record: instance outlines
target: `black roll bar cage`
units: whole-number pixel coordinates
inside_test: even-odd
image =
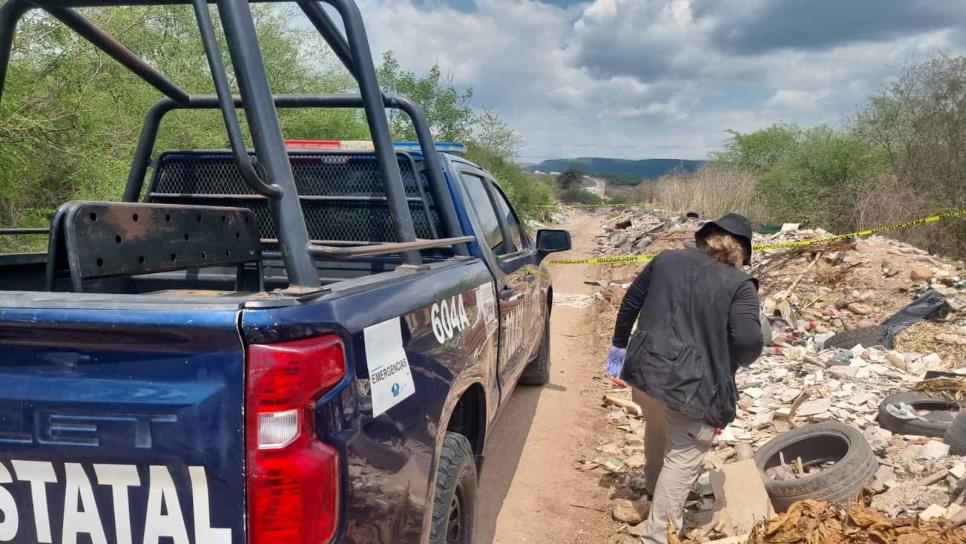
[[[400,109],[411,118],[426,162],[427,174],[448,238],[459,256],[468,253],[426,118],[420,107],[406,98],[384,96],[379,88],[373,60],[361,14],[354,0],[293,0],[359,84],[359,96],[271,95],[249,3],[287,1],[283,0],[6,0],[0,7],[0,97],[1,101],[17,23],[30,9],[43,9],[165,95],[147,114],[123,197],[124,201],[138,201],[162,117],[173,109],[221,109],[233,154],[246,183],[266,198],[278,232],[281,253],[292,287],[315,288],[320,282],[311,254],[320,254],[310,241],[275,108],[364,108],[386,192],[390,215],[404,264],[420,264],[420,258],[415,230],[390,133],[386,108]],[[213,96],[191,95],[72,8],[102,6],[169,5],[192,4],[217,93]],[[232,97],[207,4],[214,4],[218,10],[240,94]],[[269,181],[262,180],[253,167],[242,137],[235,107],[245,110],[256,156]],[[332,5],[341,17],[345,31],[344,35],[320,3]]]
[[[409,116],[415,128],[417,139],[424,157],[427,179],[447,236],[451,238],[460,236],[462,232],[443,171],[442,164],[437,153],[428,122],[420,106],[408,98],[397,96],[384,96],[384,107],[401,111]],[[174,110],[218,109],[222,103],[220,97],[209,95],[192,95],[184,105],[169,98],[163,98],[150,108],[145,118],[123,196],[123,201],[134,202],[139,200],[150,164],[160,127],[165,115]],[[284,109],[307,108],[357,109],[364,107],[363,97],[356,95],[314,95],[293,94],[273,96],[275,107]],[[468,255],[465,244],[460,243],[455,248],[458,255]],[[239,106],[243,103],[240,97],[234,96],[233,103]]]

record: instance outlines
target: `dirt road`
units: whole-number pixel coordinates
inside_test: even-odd
[[[478,514],[477,542],[482,543],[606,543],[613,537],[613,523],[608,512],[610,490],[593,476],[573,469],[574,462],[597,447],[601,420],[598,393],[591,387],[602,366],[600,355],[594,353],[592,333],[588,325],[590,308],[578,308],[572,295],[591,294],[593,289],[582,281],[594,277],[595,271],[588,266],[553,267],[555,300],[551,323],[552,346],[551,383],[543,388],[520,387],[516,390],[487,441],[481,485],[481,502]],[[601,214],[588,213],[577,216],[563,227],[571,231],[575,248],[566,257],[588,256],[603,218]]]

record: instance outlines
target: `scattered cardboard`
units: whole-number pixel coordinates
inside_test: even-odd
[[[736,534],[748,534],[757,522],[774,517],[774,511],[755,462],[750,459],[726,465],[711,473],[711,483],[716,501],[716,507],[726,510]]]

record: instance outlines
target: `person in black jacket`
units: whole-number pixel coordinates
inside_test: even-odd
[[[643,408],[645,420],[645,478],[651,506],[641,543],[666,544],[668,519],[680,531],[686,497],[700,473],[702,464],[717,431],[733,421],[738,396],[734,378],[737,369],[754,361],[762,351],[757,282],[738,267],[750,263],[752,230],[749,220],[737,214],[729,214],[716,221],[706,223],[695,235],[697,249],[671,250],[657,255],[634,280],[620,306],[608,361],[610,371],[622,365],[621,377],[633,387],[634,398]],[[638,327],[631,337],[635,319]]]

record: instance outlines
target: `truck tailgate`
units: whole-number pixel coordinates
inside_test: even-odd
[[[245,542],[243,440],[244,349],[237,330],[237,312],[228,309],[212,310],[0,309],[0,521],[0,541],[62,543],[86,542],[151,543],[214,543]]]

